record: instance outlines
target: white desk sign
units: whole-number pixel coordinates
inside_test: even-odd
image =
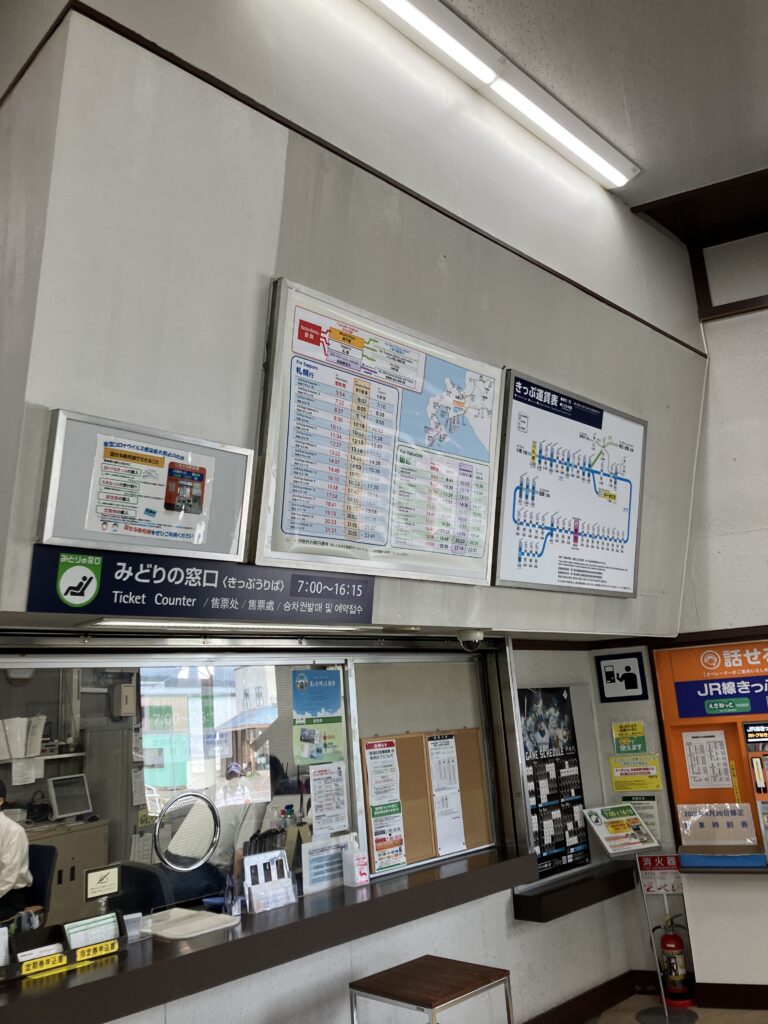
[[[235,561],[244,558],[253,451],[59,410],[54,413],[51,460],[42,539],[43,543],[84,548],[117,549]]]
[[[115,894],[119,891],[119,866],[111,866],[98,869],[86,870],[85,875],[85,897],[87,901],[98,899]]]
[[[586,400],[518,375],[512,375],[504,463],[504,482],[496,584],[629,596],[635,595],[639,515],[641,505],[645,423],[590,403]]]
[[[389,323],[294,284],[280,280],[272,348],[271,389],[257,563],[489,585],[497,473],[502,374],[499,369],[452,352]]]

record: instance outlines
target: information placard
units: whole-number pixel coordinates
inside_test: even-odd
[[[51,462],[42,537],[45,544],[70,544],[88,548],[106,548],[234,561],[244,558],[250,494],[253,454],[250,450],[56,409],[52,429]]]
[[[256,561],[261,564],[339,568],[354,572],[489,585],[501,401],[501,370],[453,352],[291,282],[279,281],[272,344],[272,374],[262,504]]]
[[[645,429],[643,422],[592,404],[583,399],[518,375],[511,375],[497,577],[498,584],[631,596],[635,594],[638,529],[641,500]]]

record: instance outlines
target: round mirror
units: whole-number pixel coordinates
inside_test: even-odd
[[[170,869],[181,872],[193,871],[206,863],[212,855],[218,843],[220,832],[220,821],[218,812],[212,801],[200,793],[186,792],[166,803],[155,823],[154,830],[154,848],[161,862]]]

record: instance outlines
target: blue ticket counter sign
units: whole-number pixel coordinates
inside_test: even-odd
[[[28,612],[77,613],[98,616],[216,620],[262,623],[329,625],[371,624],[373,607],[374,579],[370,577],[236,564],[216,561],[105,551],[89,551],[37,544],[34,549],[27,603]]]
[[[703,718],[709,716],[758,715],[765,716],[768,712],[768,676],[763,675],[752,676],[730,679],[678,681],[674,683],[679,718]]]

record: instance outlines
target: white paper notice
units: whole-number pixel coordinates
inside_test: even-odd
[[[153,852],[152,834],[150,832],[133,834],[130,838],[130,860],[140,863],[150,864],[152,862]]]
[[[437,837],[438,853],[442,856],[466,849],[461,800],[455,739],[453,734],[428,736],[428,749]]]
[[[215,459],[185,448],[171,449],[148,444],[137,439],[98,433],[85,526],[88,531],[100,534],[131,536],[191,545],[204,544],[210,512]]]
[[[313,838],[318,839],[330,838],[331,834],[348,831],[348,818],[346,788],[346,772],[344,762],[335,762],[327,764],[310,765],[310,785],[313,815]]]
[[[42,738],[46,721],[46,717],[43,713],[30,718],[27,732],[26,753],[26,757],[36,757],[40,755]]]
[[[405,849],[404,828],[399,785],[399,770],[395,740],[370,741],[365,744],[365,752],[373,845],[373,871],[377,872],[403,866],[407,863]]]
[[[144,782],[144,773],[143,769],[133,769],[131,774],[132,776],[132,800],[133,806],[143,806],[146,802],[146,794]]]
[[[369,804],[374,805],[400,800],[399,775],[395,740],[386,741],[373,741],[366,743],[365,750],[368,784]]]
[[[622,797],[623,802],[631,803],[637,814],[657,841],[661,842],[660,822],[658,804],[655,795],[641,795],[633,794],[629,796],[626,795]]]
[[[730,771],[727,746],[723,729],[704,732],[683,732],[683,738],[689,782],[691,789],[730,789],[733,785]]]
[[[32,784],[35,780],[35,765],[36,759],[32,758],[26,758],[22,759],[14,759],[12,763],[12,786],[20,786]]]

